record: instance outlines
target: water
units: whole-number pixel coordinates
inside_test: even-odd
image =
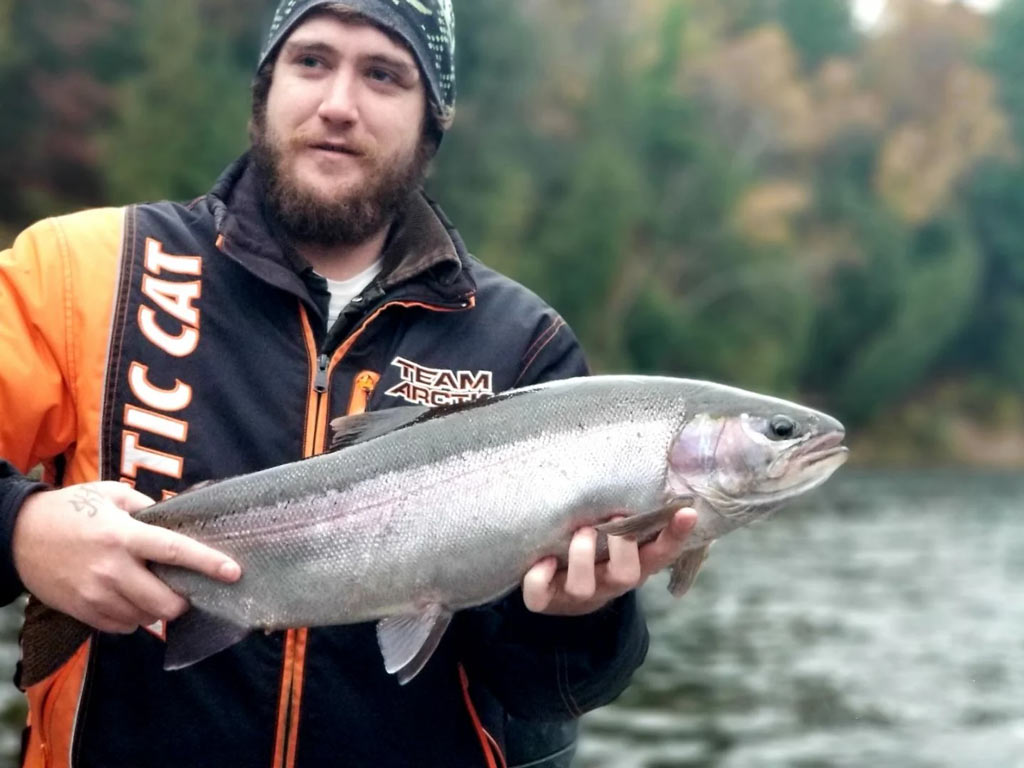
[[[1024,478],[981,478],[944,474],[885,477],[846,474],[803,505],[718,542],[693,592],[677,604],[666,594],[662,579],[654,580],[643,590],[653,636],[648,660],[621,701],[587,717],[577,763],[581,768],[760,767],[828,768],[876,766],[899,768],[1024,768]]]
[[[664,577],[655,577],[643,592],[651,627],[651,650],[633,685],[616,704],[586,716],[576,768],[1024,768],[1024,503],[1024,478],[971,476],[946,473],[895,476],[859,475],[845,470],[816,495],[768,523],[741,530],[717,543],[692,593],[677,603],[666,594]],[[10,686],[0,698],[0,756],[0,766],[13,765],[22,717],[19,699]],[[18,615],[12,609],[0,614],[7,641],[0,646],[0,675],[10,679],[16,655],[10,633]]]

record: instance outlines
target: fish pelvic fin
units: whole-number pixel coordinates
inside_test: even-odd
[[[399,683],[404,686],[421,671],[435,651],[454,614],[447,608],[439,604],[430,604],[418,613],[384,618],[377,623],[377,636],[387,673],[396,675]]]
[[[678,497],[665,506],[653,511],[631,515],[627,517],[598,525],[594,528],[601,534],[615,536],[626,537],[642,541],[648,540],[668,526],[678,510],[694,505],[694,499],[690,497]]]
[[[205,659],[240,642],[251,632],[250,628],[236,624],[193,606],[182,616],[167,625],[166,649],[164,663],[164,670],[182,669]]]
[[[668,586],[668,590],[674,597],[679,598],[686,594],[695,582],[698,573],[709,554],[712,542],[702,547],[684,552],[682,556],[670,566],[670,578]]]

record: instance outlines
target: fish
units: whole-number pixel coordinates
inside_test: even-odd
[[[190,609],[166,626],[165,669],[182,669],[236,644],[252,631],[375,622],[385,669],[404,685],[422,671],[457,611],[491,603],[514,592],[531,566],[552,555],[565,567],[570,539],[584,525],[599,531],[598,559],[607,559],[607,536],[626,536],[642,543],[655,539],[683,506],[696,509],[697,519],[680,558],[669,568],[668,588],[677,598],[690,589],[712,542],[731,531],[775,513],[789,501],[824,483],[848,458],[843,425],[827,414],[784,400],[717,383],[669,377],[614,375],[569,379],[517,389],[465,403],[437,407],[401,406],[335,419],[328,451],[318,456],[227,479],[205,482],[135,513],[137,520],[183,533],[231,556],[241,565],[242,577],[230,585],[180,567],[151,563],[154,573],[190,602]],[[55,662],[88,636],[88,627],[54,629],[54,622],[29,622],[25,629],[63,640],[39,659],[25,659],[27,684],[51,671]],[[46,609],[29,602],[29,613]]]
[[[430,658],[455,612],[494,601],[512,593],[532,565],[552,555],[564,566],[570,540],[579,527],[595,526],[600,533],[649,541],[668,525],[678,508],[693,506],[699,514],[682,556],[672,567],[668,588],[676,597],[688,591],[713,539],[777,510],[779,506],[823,483],[847,458],[843,425],[830,416],[790,402],[715,383],[654,376],[596,376],[546,383],[439,409],[406,406],[335,419],[330,452],[309,459],[203,485],[140,511],[138,520],[181,532],[230,555],[242,566],[242,579],[230,585],[178,567],[154,564],[153,572],[190,601],[191,609],[167,627],[166,669],[183,668],[234,644],[253,630],[374,622],[386,669],[404,684],[414,678]]]

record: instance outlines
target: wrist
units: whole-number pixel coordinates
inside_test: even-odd
[[[22,476],[7,478],[0,487],[0,605],[7,605],[25,590],[16,566],[14,549],[15,529],[26,502],[33,495],[49,489],[46,484]]]

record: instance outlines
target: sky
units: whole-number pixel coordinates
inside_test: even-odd
[[[886,0],[853,0],[854,12],[859,22],[865,26],[871,26],[878,18],[886,4]],[[963,0],[967,5],[985,11],[991,10],[999,4],[1001,0]],[[940,2],[946,2],[949,0],[936,0]]]

